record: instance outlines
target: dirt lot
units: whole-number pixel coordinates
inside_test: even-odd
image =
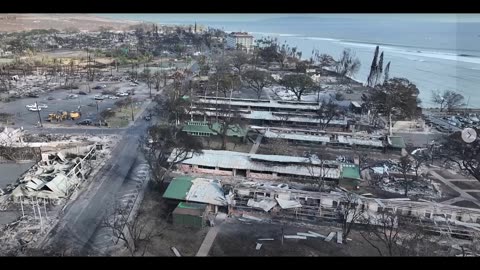
[[[463,181],[451,181],[454,185],[462,189],[480,189],[480,184],[479,182]]]
[[[150,185],[146,191],[140,210],[148,214],[150,225],[154,227],[153,235],[145,253],[145,256],[175,256],[170,247],[176,247],[179,252],[184,256],[195,256],[209,228],[205,228],[201,230],[179,227],[174,227],[172,223],[170,214],[174,209],[176,205],[167,203],[162,197],[166,186],[161,188],[156,188]],[[129,256],[128,251],[124,250],[116,255],[125,256]]]
[[[268,224],[253,222],[246,223],[232,218],[222,225],[210,251],[209,256],[378,256],[376,250],[370,246],[357,232],[352,232],[349,238],[354,239],[346,244],[337,244],[335,239],[329,242],[325,242],[322,238],[292,239],[285,239],[283,245],[281,244],[282,224]],[[298,225],[285,225],[284,232],[285,235],[296,235],[297,232],[306,232],[310,230],[327,236],[331,231],[338,231],[338,228],[321,227],[309,228]],[[274,238],[274,241],[258,241],[259,238]],[[261,243],[263,244],[260,250],[256,250],[256,243]]]

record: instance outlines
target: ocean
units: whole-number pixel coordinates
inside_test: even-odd
[[[384,64],[391,62],[390,77],[404,77],[416,84],[419,89],[423,107],[432,107],[431,94],[433,90],[454,90],[464,95],[468,107],[480,108],[480,95],[478,91],[480,84],[480,14],[441,14],[437,15],[431,14],[97,14],[105,17],[134,20],[164,24],[200,24],[229,31],[249,31],[256,39],[267,36],[278,38],[279,42],[287,42],[291,47],[296,46],[302,53],[302,58],[308,59],[315,48],[338,59],[344,47],[352,49],[361,62],[361,68],[353,78],[364,83],[367,78],[376,45],[384,52]]]

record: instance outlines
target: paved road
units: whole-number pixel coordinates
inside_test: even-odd
[[[138,153],[139,138],[145,134],[147,129],[152,123],[144,121],[142,117],[156,104],[150,103],[142,115],[138,116],[134,124],[125,129],[95,128],[85,128],[43,129],[42,132],[55,133],[78,133],[97,134],[108,133],[123,134],[123,138],[112,151],[111,158],[95,176],[91,181],[94,181],[79,196],[75,201],[69,204],[60,220],[47,237],[45,242],[40,245],[45,249],[66,246],[73,250],[80,251],[81,255],[96,254],[102,249],[108,248],[109,243],[104,241],[107,236],[99,226],[106,211],[111,208],[113,202],[119,198],[128,198],[124,200],[120,199],[121,203],[129,202],[128,196],[132,194],[132,180],[136,190],[137,185],[138,165],[142,174],[144,173],[145,165]]]
[[[459,201],[463,201],[464,200],[472,202],[475,204],[480,206],[480,202],[474,197],[467,193],[471,191],[469,190],[465,190],[458,187],[452,183],[450,182],[454,179],[449,179],[443,177],[434,170],[430,170],[429,173],[437,179],[446,185],[460,194],[460,196],[442,202],[442,204],[451,204],[455,203]]]
[[[47,237],[47,241],[42,244],[43,248],[54,248],[66,243],[74,250],[82,250],[86,255],[90,251],[84,247],[90,246],[92,239],[92,235],[96,232],[105,212],[118,195],[124,191],[123,187],[129,186],[128,176],[138,157],[138,140],[140,136],[144,135],[150,123],[145,121],[139,116],[137,120],[132,126],[127,129],[123,129],[123,138],[112,152],[112,157],[92,180],[93,182],[78,198],[65,209],[65,213],[62,217],[60,221]],[[119,130],[107,129],[55,129],[47,132],[81,133],[90,132],[114,132]]]

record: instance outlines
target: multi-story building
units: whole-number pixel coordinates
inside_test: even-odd
[[[226,40],[227,44],[227,47],[233,49],[240,49],[245,50],[249,53],[253,48],[254,37],[250,35],[246,32],[232,32],[232,33],[228,35]]]

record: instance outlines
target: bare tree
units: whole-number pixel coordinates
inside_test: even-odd
[[[157,184],[161,184],[169,174],[173,167],[187,159],[191,158],[192,155],[201,153],[202,145],[198,139],[183,132],[181,127],[170,125],[156,125],[149,128],[148,133],[148,137],[141,138],[141,142],[140,146],[145,155],[147,161],[152,173],[152,178]]]
[[[235,50],[237,51],[233,51],[230,55],[231,60],[230,61],[235,68],[236,68],[238,73],[237,73],[239,76],[241,80],[242,78],[242,67],[249,62],[249,58],[248,54],[244,51],[240,50]]]
[[[340,108],[331,98],[328,102],[323,102],[317,112],[317,114],[320,120],[320,124],[319,127],[321,130],[325,130],[328,126],[332,119],[341,115],[342,115]]]
[[[378,251],[380,256],[430,256],[434,254],[435,250],[430,248],[435,243],[424,227],[419,224],[415,223],[414,218],[399,215],[391,210],[383,209],[380,213],[363,218],[362,223],[365,229],[359,232],[363,239]]]
[[[143,243],[143,249],[141,252],[140,256],[144,256],[144,255],[151,240],[154,235],[155,225],[151,221],[147,214],[141,211],[133,218],[129,220],[130,211],[121,206],[119,203],[115,202],[110,210],[107,211],[102,221],[101,226],[110,230],[114,238],[122,241],[125,245],[132,256],[135,256],[140,249]]]
[[[304,74],[287,74],[280,80],[280,84],[295,95],[298,101],[300,101],[302,96],[306,91],[315,87],[315,83],[313,81],[308,75]]]
[[[142,71],[141,77],[144,79],[148,86],[150,91],[150,98],[152,98],[152,84],[154,81],[152,74],[150,69],[146,68]]]
[[[461,170],[467,172],[476,179],[480,181],[480,141],[478,139],[471,143],[466,143],[461,137],[461,132],[456,132],[442,139],[442,146],[440,149],[440,157],[447,161],[451,161],[458,165]],[[476,130],[478,134],[480,131]]]
[[[331,55],[325,54],[320,54],[318,50],[314,50],[312,56],[313,54],[313,59],[311,59],[315,62],[318,62],[320,66],[320,69],[323,70],[323,68],[327,67],[331,67],[335,65],[335,61],[333,57]]]
[[[355,53],[349,49],[345,49],[343,50],[341,58],[337,61],[336,66],[336,71],[339,75],[343,77],[347,77],[352,76],[359,71],[361,64],[359,59],[355,57]]]
[[[432,102],[439,105],[440,109],[441,113],[445,107],[448,111],[451,111],[465,105],[464,103],[464,99],[463,95],[460,94],[450,90],[444,90],[442,93],[438,90],[432,92]]]
[[[375,85],[374,83],[374,79],[377,77],[378,67],[378,62],[379,46],[376,46],[375,53],[374,51],[374,56],[372,62],[370,72],[367,79],[367,85],[371,87]]]
[[[403,178],[401,181],[401,184],[404,188],[404,196],[408,198],[408,192],[415,182],[422,180],[419,173],[420,168],[427,159],[422,155],[418,155],[414,158],[415,157],[404,156],[400,158],[399,164],[399,169],[402,174]],[[411,174],[413,170],[414,175]]]
[[[263,88],[267,87],[272,84],[273,79],[271,77],[269,73],[264,71],[258,70],[249,70],[245,72],[243,77],[244,81],[248,84],[250,88],[254,90],[257,95],[257,99],[260,99],[263,91]]]
[[[345,192],[342,197],[338,207],[340,222],[342,226],[343,242],[346,243],[346,240],[352,229],[352,228],[364,218],[365,209],[358,195],[354,193],[350,192]]]

